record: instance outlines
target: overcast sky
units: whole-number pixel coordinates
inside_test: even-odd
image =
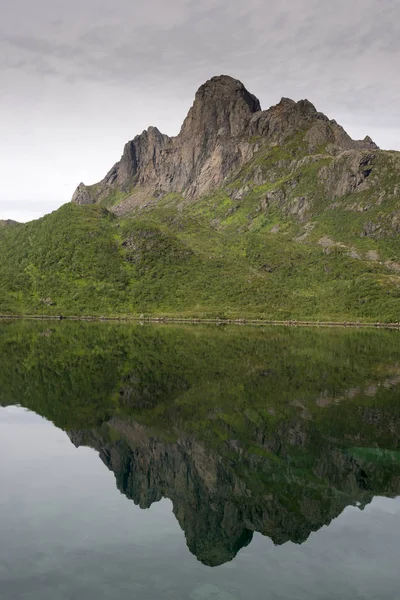
[[[264,109],[286,96],[295,99],[307,98],[331,118],[335,118],[353,137],[362,138],[368,133],[382,148],[400,149],[400,0],[394,0],[227,0],[34,0],[2,0],[0,27],[0,163],[1,167],[0,217],[24,221],[36,218],[69,201],[77,184],[82,181],[88,184],[98,181],[119,158],[125,142],[152,124],[168,135],[176,134],[192,102],[196,89],[213,75],[228,74],[240,79],[260,100]]]

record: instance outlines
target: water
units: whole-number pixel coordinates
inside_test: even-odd
[[[0,322],[0,477],[0,592],[2,600],[115,599],[210,599],[230,600],[397,599],[400,534],[400,334],[396,331],[374,331],[268,328],[163,327],[74,323]]]

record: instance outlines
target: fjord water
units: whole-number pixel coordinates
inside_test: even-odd
[[[261,599],[298,600],[321,599],[393,599],[397,597],[400,518],[400,332],[383,330],[128,325],[124,323],[0,322],[0,496],[0,591],[2,600],[115,599]]]

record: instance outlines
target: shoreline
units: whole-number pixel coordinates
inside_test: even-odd
[[[217,318],[152,317],[124,316],[117,317],[95,316],[29,315],[0,315],[0,320],[43,320],[59,321],[66,320],[72,321],[109,322],[124,322],[157,323],[164,324],[168,323],[199,324],[229,325],[264,325],[298,327],[363,328],[400,329],[400,323],[391,323],[347,321],[318,321],[306,320],[302,321],[296,320],[273,320],[242,318],[223,319]]]

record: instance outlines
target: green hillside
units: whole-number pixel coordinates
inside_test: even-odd
[[[178,195],[168,195],[158,202],[120,218],[98,205],[82,206],[68,204],[48,216],[27,224],[0,230],[0,312],[17,314],[110,315],[178,315],[202,317],[252,317],[272,319],[399,321],[400,307],[400,249],[398,232],[390,228],[397,200],[389,196],[379,205],[374,200],[379,190],[375,187],[340,199],[334,209],[315,185],[317,174],[314,162],[302,175],[304,190],[312,190],[316,201],[310,218],[305,221],[296,214],[287,214],[287,200],[283,207],[277,201],[260,210],[268,190],[280,190],[285,182],[255,187],[239,202],[228,196],[229,187],[194,202],[183,203]],[[378,160],[386,171],[395,162],[400,163],[396,155],[381,152]],[[362,234],[371,222],[378,222],[381,228],[378,236]],[[248,185],[242,174],[231,186]],[[354,203],[371,207],[364,211],[353,209]]]

